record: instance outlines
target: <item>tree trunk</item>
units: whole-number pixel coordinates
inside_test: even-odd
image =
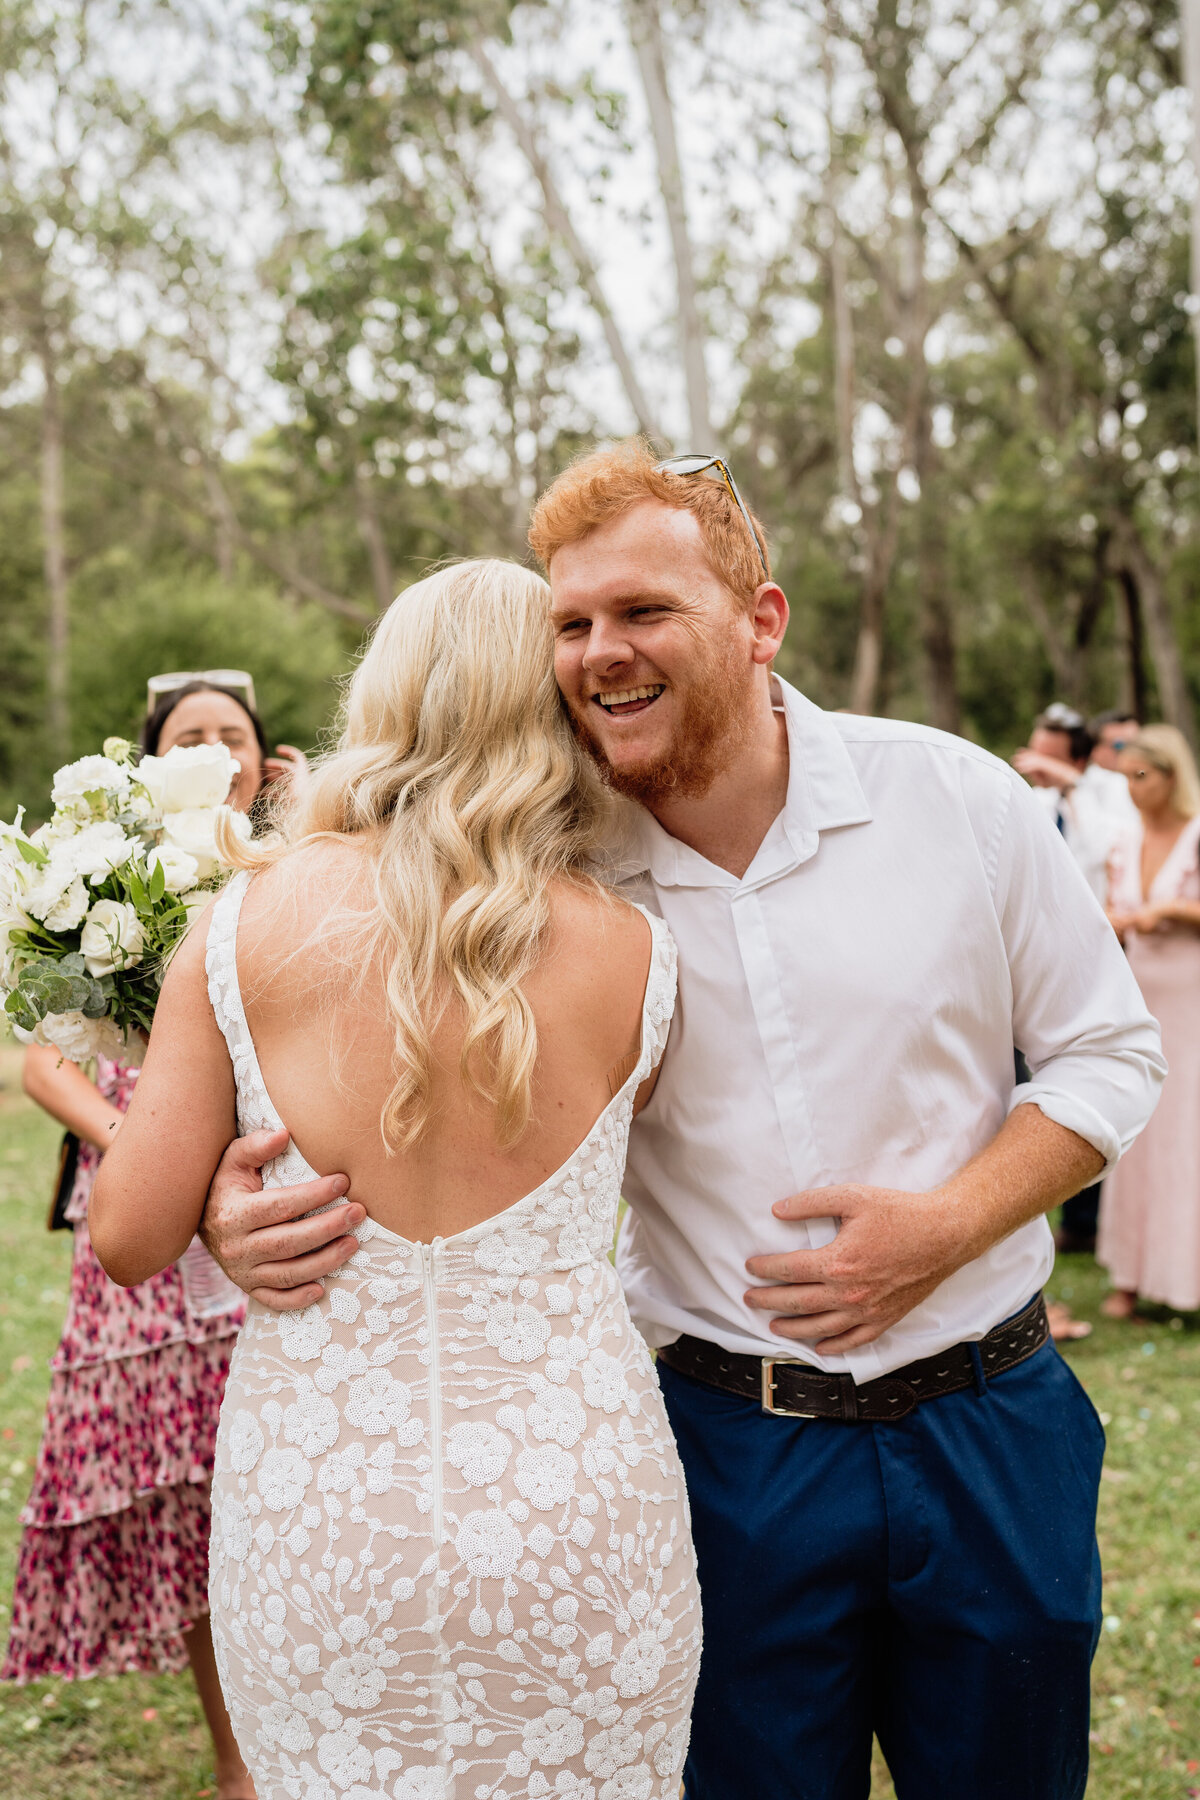
[[[1147,719],[1149,695],[1145,661],[1144,628],[1138,587],[1127,569],[1122,569],[1117,576],[1123,604],[1126,664],[1119,697],[1120,705],[1128,710],[1129,715],[1143,721]]]
[[[637,56],[655,148],[660,186],[670,233],[677,284],[678,328],[687,395],[691,448],[705,452],[714,448],[709,389],[704,352],[704,332],[698,309],[693,249],[688,228],[673,110],[667,82],[665,51],[658,0],[627,0],[626,11],[631,40]]]
[[[884,605],[892,558],[883,559],[877,552],[872,552],[860,600],[859,626],[849,700],[849,711],[866,716],[876,711],[878,702],[883,646]]]
[[[232,583],[236,564],[236,525],[228,495],[211,463],[206,459],[204,463],[204,478],[214,525],[214,556],[221,579],[227,583]]]
[[[502,80],[483,44],[471,37],[464,46],[495,93],[499,113],[506,120],[542,190],[548,227],[563,241],[576,265],[582,286],[598,318],[639,430],[650,438],[663,438],[633,366],[631,359],[600,282],[598,271],[576,230],[532,126]]]
[[[43,337],[39,350],[44,387],[41,421],[41,507],[43,534],[43,565],[48,604],[46,716],[48,738],[53,756],[66,762],[70,756],[69,657],[70,620],[64,506],[64,458],[62,413],[56,363],[48,337]]]
[[[947,544],[944,499],[938,478],[938,453],[932,437],[932,420],[926,390],[922,402],[914,459],[921,490],[917,527],[917,558],[920,595],[920,621],[928,718],[930,725],[957,735],[961,729],[961,708],[958,688],[955,622],[947,576]]]
[[[1200,303],[1200,199],[1197,195],[1197,186],[1200,182],[1200,0],[1181,0],[1180,17],[1185,78],[1191,94],[1192,120],[1193,196],[1191,215],[1190,285],[1193,302]],[[1192,325],[1197,395],[1197,428],[1200,435],[1200,310],[1192,313]]]
[[[382,614],[391,604],[396,592],[391,562],[376,508],[371,472],[356,463],[354,479],[356,513],[359,532],[367,550],[376,608]]]
[[[1137,589],[1146,636],[1155,673],[1160,705],[1165,720],[1182,731],[1192,746],[1196,747],[1195,719],[1161,574],[1146,549],[1136,528],[1130,520],[1122,518],[1115,522],[1114,547],[1119,567],[1125,570]]]

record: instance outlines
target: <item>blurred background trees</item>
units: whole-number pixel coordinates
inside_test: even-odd
[[[486,552],[521,556],[531,498],[583,445],[642,429],[672,448],[724,449],[767,526],[795,615],[783,668],[821,703],[920,718],[1007,752],[1053,695],[1093,708],[1130,701],[1193,732],[1200,689],[1195,342],[1189,268],[1191,122],[1175,6],[1148,0],[414,0],[0,0],[0,811],[41,801],[54,764],[137,722],[146,675],[164,668],[244,664],[254,671],[272,735],[312,745],[373,616],[433,558]]]

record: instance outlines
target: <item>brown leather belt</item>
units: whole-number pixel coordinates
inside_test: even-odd
[[[780,1417],[826,1419],[844,1422],[886,1423],[904,1417],[922,1402],[976,1385],[979,1372],[988,1381],[1028,1359],[1048,1341],[1050,1333],[1044,1301],[1040,1293],[1022,1313],[996,1327],[976,1344],[961,1343],[866,1383],[856,1384],[851,1375],[827,1373],[805,1364],[726,1351],[702,1339],[685,1336],[658,1351],[658,1358],[675,1371],[701,1383],[758,1403],[765,1413]]]

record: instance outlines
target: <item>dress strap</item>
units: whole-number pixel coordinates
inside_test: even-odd
[[[239,1123],[243,1132],[267,1128],[277,1129],[282,1126],[264,1086],[255,1049],[246,1019],[237,969],[237,932],[241,906],[251,878],[250,871],[240,871],[230,880],[217,899],[211,915],[206,946],[206,971],[209,995],[215,1018],[224,1036],[233,1066],[237,1096]]]
[[[653,942],[650,967],[644,997],[642,1023],[642,1049],[635,1075],[635,1086],[643,1082],[658,1064],[664,1052],[676,1003],[677,985],[677,950],[675,941],[665,921],[639,904],[638,909],[650,924]]]

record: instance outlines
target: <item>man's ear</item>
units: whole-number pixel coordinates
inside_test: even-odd
[[[752,658],[756,664],[768,665],[773,661],[779,650],[785,634],[789,618],[788,602],[781,588],[773,582],[764,582],[755,592],[750,617],[755,640]]]

